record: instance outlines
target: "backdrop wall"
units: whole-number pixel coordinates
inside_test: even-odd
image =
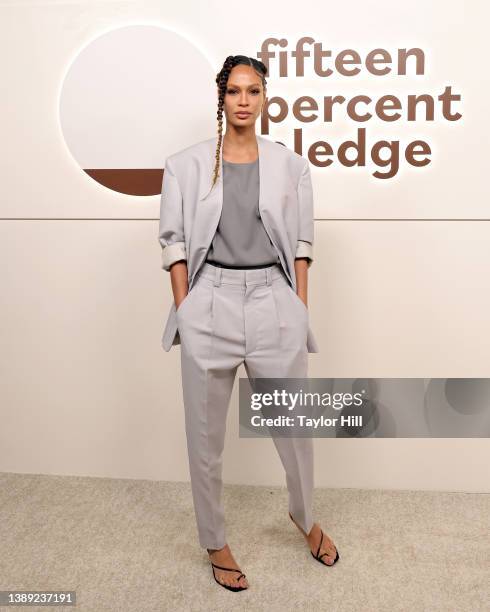
[[[158,240],[159,193],[138,191],[140,185],[158,184],[166,155],[216,133],[214,74],[227,54],[275,52],[269,60],[269,120],[257,128],[267,137],[281,142],[310,158],[315,194],[315,262],[310,271],[309,313],[321,353],[310,355],[310,377],[488,377],[490,345],[490,233],[486,161],[489,143],[485,49],[488,10],[485,2],[377,3],[359,1],[344,7],[334,3],[263,3],[252,0],[239,16],[222,2],[0,2],[0,39],[4,88],[0,249],[2,260],[0,466],[1,471],[188,480],[180,375],[180,348],[165,353],[159,343],[172,297],[169,275],[161,269]],[[489,491],[487,439],[316,440],[316,486]],[[230,405],[224,468],[225,482],[284,485],[283,471],[271,440],[237,439],[238,378]],[[357,154],[354,146],[343,152],[342,145],[365,135],[365,164],[348,165]],[[419,49],[406,61],[406,74],[400,72],[400,49]],[[295,49],[304,36],[304,64],[304,76]],[[413,111],[414,96],[427,96]],[[284,48],[269,41],[286,39]]]

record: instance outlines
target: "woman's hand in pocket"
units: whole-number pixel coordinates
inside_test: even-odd
[[[179,300],[178,305],[176,302],[176,310],[178,310],[179,309],[181,304],[184,302],[187,297],[188,293],[187,293]]]
[[[170,268],[170,272],[172,288],[176,310],[178,310],[183,301],[186,299],[189,290],[188,283],[188,274],[186,261],[177,261]]]
[[[296,293],[297,296],[308,310],[307,299],[303,297],[300,293]]]

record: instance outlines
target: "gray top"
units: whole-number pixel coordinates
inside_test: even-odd
[[[271,265],[280,262],[279,255],[269,238],[262,221],[259,209],[259,158],[252,162],[242,163],[229,162],[223,159],[223,207],[218,225],[205,260],[225,266],[240,267]]]

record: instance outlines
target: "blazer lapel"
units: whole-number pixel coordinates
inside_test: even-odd
[[[257,138],[259,153],[259,179],[260,183],[259,192],[259,210],[264,227],[279,256],[280,261],[283,269],[294,288],[296,282],[291,278],[291,274],[287,264],[287,259],[283,249],[285,238],[281,241],[280,222],[275,223],[275,216],[274,205],[277,200],[277,178],[275,152],[275,144],[257,134]]]
[[[202,165],[200,181],[201,185],[200,190],[201,195],[197,204],[190,240],[192,246],[191,255],[192,261],[188,261],[189,273],[189,290],[193,285],[195,276],[204,261],[218,225],[223,203],[223,179],[222,148],[220,148],[219,173],[215,184],[211,186],[217,142],[217,138],[209,139],[209,148],[207,154],[207,158]]]

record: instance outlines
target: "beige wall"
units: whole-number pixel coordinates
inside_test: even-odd
[[[462,84],[466,125],[420,129],[438,149],[433,173],[425,173],[418,190],[416,171],[382,187],[356,173],[348,202],[364,202],[367,208],[342,208],[342,187],[350,179],[346,171],[330,173],[331,183],[315,168],[314,179],[317,192],[316,254],[310,275],[310,319],[322,352],[310,355],[310,377],[488,377],[490,349],[490,222],[481,220],[424,220],[419,197],[426,198],[438,218],[488,218],[487,178],[481,161],[488,152],[488,122],[483,111],[487,91],[477,78],[483,38],[477,24],[483,23],[484,3],[473,3],[473,21],[465,20],[449,1],[410,5],[378,4],[379,13],[369,13],[363,1],[347,15],[335,4],[301,3],[302,14],[278,17],[279,5],[258,3],[242,20],[248,39],[238,36],[220,2],[197,3],[193,23],[182,7],[139,1],[136,8],[127,3],[21,2],[0,4],[3,78],[8,94],[0,122],[9,147],[2,147],[2,188],[0,232],[2,275],[0,375],[0,471],[179,480],[188,480],[180,375],[180,348],[165,353],[159,343],[171,299],[169,276],[161,268],[157,238],[159,197],[129,197],[101,187],[84,174],[68,150],[58,123],[57,101],[65,70],[81,46],[108,28],[143,22],[176,28],[218,64],[231,50],[241,53],[269,34],[267,19],[277,32],[296,37],[309,32],[332,46],[398,46],[430,43],[438,70],[416,90]],[[340,440],[316,439],[316,486],[488,491],[488,439],[419,439]],[[284,474],[271,440],[237,439],[238,379],[230,406],[224,473],[225,481],[252,484],[284,484]],[[364,219],[385,217],[389,201],[398,220]],[[403,220],[413,197],[413,220]],[[383,192],[383,207],[376,207],[378,188]],[[214,134],[214,106],[207,134]],[[161,162],[172,152],[162,145]],[[321,9],[326,19],[312,18]],[[264,30],[256,30],[259,16]]]
[[[0,222],[0,256],[4,262],[2,316],[0,470],[7,471],[179,480],[188,479],[180,379],[180,347],[165,353],[159,346],[164,320],[172,299],[168,275],[159,269],[156,220],[24,221]],[[321,221],[316,223],[316,260],[310,275],[310,311],[322,352],[310,355],[310,375],[317,377],[484,377],[489,375],[490,329],[489,225],[477,222],[379,222]],[[345,440],[315,439],[317,486],[404,488],[469,491],[488,491],[488,439],[409,439]],[[230,405],[224,474],[230,482],[283,484],[284,475],[271,440],[237,439],[238,379]],[[247,375],[241,366],[239,376]]]

